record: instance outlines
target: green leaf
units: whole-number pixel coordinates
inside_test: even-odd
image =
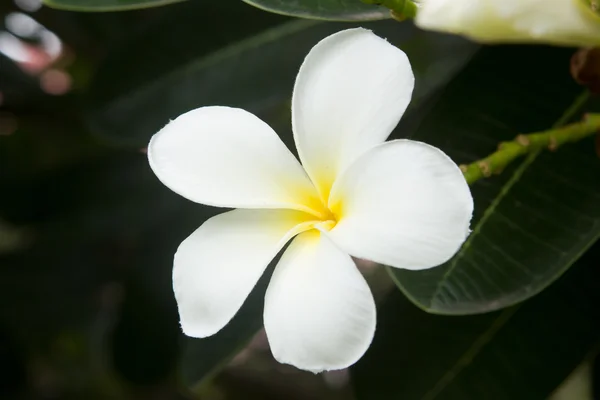
[[[48,139],[43,144],[54,157],[67,156],[71,162],[52,166],[54,171],[23,175],[9,162],[0,182],[2,218],[25,231],[25,243],[16,250],[0,255],[0,316],[7,329],[16,335],[29,354],[39,355],[50,349],[60,364],[62,377],[68,380],[67,371],[79,380],[83,375],[93,377],[93,383],[86,380],[78,384],[98,385],[97,390],[108,390],[114,376],[119,376],[119,383],[154,384],[173,376],[180,356],[180,330],[171,279],[173,255],[181,241],[218,210],[187,201],[164,187],[149,169],[146,156],[137,152],[108,151],[102,147],[82,159],[71,160],[70,152],[86,149],[75,139],[65,145],[63,140],[55,143]],[[47,122],[41,133],[57,138]],[[89,359],[110,360],[111,364],[89,363]],[[10,156],[23,163],[23,151]],[[62,342],[70,352],[58,347]],[[25,132],[21,132],[13,138],[18,140]],[[92,398],[78,394],[75,398]],[[15,147],[19,151],[31,147]],[[113,397],[99,395],[102,400]]]
[[[169,73],[183,75],[187,66],[195,65],[206,57],[230,45],[256,35],[270,28],[289,21],[288,17],[263,12],[240,1],[226,2],[188,1],[160,11],[161,16],[130,36],[122,39],[117,45],[110,49],[109,57],[102,63],[93,79],[90,90],[94,108],[99,107],[108,102],[112,102],[157,81],[167,82]],[[220,29],[223,25],[231,26],[227,30]],[[207,36],[207,29],[216,31]],[[193,83],[193,77],[188,77],[188,82]]]
[[[26,247],[3,258],[0,280],[0,315],[22,338],[34,341],[51,339],[50,332],[74,326],[81,326],[96,318],[95,304],[90,299],[90,294],[99,292],[102,286],[122,279],[126,272],[145,283],[164,293],[161,299],[174,305],[171,284],[172,257],[181,241],[209,217],[215,214],[216,210],[189,202],[166,189],[148,169],[146,158],[143,154],[116,152],[108,156],[95,156],[29,179],[0,180],[0,188],[5,195],[0,200],[3,216],[14,225],[24,227],[31,237]],[[44,296],[44,301],[36,301],[37,296]],[[12,170],[7,170],[7,176],[14,176]],[[21,304],[16,310],[11,304]]]
[[[364,21],[385,19],[390,18],[390,14],[389,10],[383,7],[365,4],[358,0],[255,0],[242,0],[247,3],[264,10],[276,13],[297,17],[313,19],[343,21]]]
[[[419,272],[389,268],[389,272],[398,285],[413,302],[430,312],[444,314],[473,314],[499,309],[524,300],[539,292],[560,276],[600,235],[600,163],[593,151],[592,138],[575,145],[564,146],[557,153],[547,152],[532,155],[504,171],[501,175],[477,182],[472,188],[475,201],[475,213],[470,237],[458,254],[442,266]],[[571,50],[542,47],[485,47],[447,88],[432,111],[423,117],[423,123],[412,137],[442,148],[458,163],[471,163],[494,151],[499,142],[513,139],[517,134],[542,130],[581,116],[580,90],[572,81],[568,69]]]
[[[90,95],[87,121],[94,132],[107,141],[133,147],[145,146],[152,135],[164,126],[166,122],[191,109],[208,105],[224,105],[243,108],[256,114],[272,125],[287,144],[293,146],[290,129],[291,122],[289,113],[292,89],[297,72],[306,54],[318,41],[335,32],[356,26],[352,24],[331,23],[325,24],[312,21],[293,21],[230,45],[208,55],[201,53],[196,57],[175,65],[169,61],[156,60],[154,73],[141,82],[129,73],[119,74],[117,66],[127,49],[118,50],[98,72]],[[408,25],[399,25],[392,20],[360,24],[371,29],[400,47],[409,55],[418,80],[412,107],[429,96],[455,74],[478,47],[460,38],[419,31]],[[145,45],[146,53],[135,53],[137,59],[151,58],[155,49]],[[129,42],[128,47],[133,53],[138,46],[138,42]],[[138,39],[140,45],[147,39],[145,35]],[[195,41],[191,37],[184,40]],[[157,72],[163,66],[162,73]]]
[[[600,256],[600,243],[597,243],[564,277],[538,296],[525,303],[497,312],[474,316],[453,317],[428,314],[410,304],[399,291],[392,292],[378,311],[378,325],[374,340],[366,355],[351,370],[358,400],[400,399],[411,400],[544,400],[586,358],[596,352],[600,343],[600,309],[596,306],[600,300],[600,271],[597,260]]]
[[[43,3],[49,7],[60,9],[73,11],[90,12],[122,11],[161,6],[184,1],[182,0],[42,0]]]

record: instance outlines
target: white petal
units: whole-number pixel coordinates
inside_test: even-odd
[[[330,200],[330,207],[338,219],[337,225],[328,233],[334,242],[353,256],[400,268],[413,269],[424,269],[442,264],[454,255],[469,234],[469,225],[473,210],[473,200],[468,186],[458,166],[439,149],[423,143],[407,140],[396,140],[381,145],[366,153],[352,165],[347,170],[334,185]]]
[[[163,183],[177,193],[195,202],[215,206],[249,208],[289,208],[306,210],[307,206],[318,204],[318,195],[299,163],[267,124],[252,114],[240,109],[224,107],[203,107],[185,113],[168,124],[151,139],[148,149],[148,156],[151,168]]]
[[[179,310],[182,329],[186,335],[194,337],[205,337],[214,334],[226,325],[239,309],[269,263],[291,237],[307,228],[307,214],[291,210],[244,210],[240,209],[224,213],[209,219],[180,245],[174,257],[173,286]]]
[[[300,158],[309,175],[319,190],[323,199],[327,199],[331,186],[337,175],[358,156],[373,146],[382,143],[394,129],[409,103],[414,85],[414,78],[410,64],[404,52],[367,30],[360,28],[343,31],[330,36],[321,41],[310,51],[299,72],[295,85],[292,104],[292,118],[294,135]]]
[[[297,236],[283,255],[275,270],[266,293],[264,316],[265,329],[273,355],[280,362],[317,373],[322,371],[346,368],[360,359],[371,343],[376,323],[376,313],[374,299],[367,284],[350,257],[333,244],[329,239],[314,229]]]
[[[600,44],[600,22],[590,9],[586,10],[586,0],[481,0],[477,1],[467,0],[428,0],[422,2],[415,23],[422,28],[461,34],[485,42],[542,42],[560,45],[575,46],[591,46]]]

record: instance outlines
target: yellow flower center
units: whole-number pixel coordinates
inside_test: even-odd
[[[312,227],[321,231],[329,231],[334,228],[338,221],[338,214],[331,211],[328,207],[321,203],[316,207],[311,207],[311,209],[315,211],[313,214],[314,216],[318,217],[318,220],[314,221]]]
[[[329,231],[333,229],[341,218],[342,212],[342,203],[339,199],[335,204],[329,204],[330,189],[331,184],[323,186],[318,196],[315,196],[314,193],[305,193],[302,203],[305,206],[301,209],[311,215],[307,222],[312,222],[308,225],[312,228],[322,231]]]

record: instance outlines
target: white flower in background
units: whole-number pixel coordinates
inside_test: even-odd
[[[473,206],[471,194],[458,166],[437,148],[407,139],[384,142],[396,125],[409,103],[415,79],[405,53],[365,29],[351,29],[326,37],[310,51],[299,72],[293,93],[292,120],[294,135],[302,166],[268,125],[245,110],[223,107],[204,107],[187,112],[171,122],[151,139],[148,149],[149,164],[160,180],[175,192],[195,202],[214,206],[238,208],[209,219],[181,244],[174,257],[173,285],[184,333],[195,338],[213,335],[230,321],[276,254],[291,240],[271,278],[265,298],[264,323],[271,349],[277,361],[315,372],[344,368],[356,362],[368,348],[375,330],[376,314],[373,296],[350,255],[399,268],[416,270],[437,266],[452,257],[468,235]]]
[[[481,42],[512,42],[533,43],[538,42],[570,46],[600,46],[600,17],[593,12],[590,0],[421,0],[415,23],[422,28],[464,35]]]

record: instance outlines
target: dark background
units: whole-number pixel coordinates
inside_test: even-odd
[[[165,98],[145,98],[149,112],[141,114],[124,103],[102,108],[117,93],[134,92],[137,85],[237,41],[292,19],[256,9],[237,1],[192,1],[146,10],[92,14],[61,11],[4,0],[0,3],[0,33],[11,35],[0,36],[0,399],[217,399],[355,399],[348,370],[315,376],[274,362],[262,331],[260,313],[253,300],[218,338],[191,342],[181,335],[171,285],[172,254],[183,239],[218,210],[190,203],[162,186],[151,172],[145,156],[144,141],[165,118],[152,113],[151,106],[170,104]],[[385,394],[397,389],[396,371],[406,375],[418,386],[419,368],[435,370],[439,362],[432,355],[456,344],[469,344],[470,338],[463,330],[465,324],[475,328],[488,322],[487,316],[459,319],[427,316],[394,290],[380,310],[379,330],[371,349],[355,370],[360,398],[373,398],[371,389],[365,391],[365,379],[380,386]],[[555,287],[526,304],[511,332],[540,314],[538,305],[569,304],[574,309],[598,309],[598,286],[599,248],[597,243]],[[434,334],[428,353],[411,352],[410,337],[396,336],[397,322],[389,310],[402,310],[404,320],[420,321],[422,331],[441,323],[457,340],[450,345]],[[434,78],[421,85],[414,102],[421,107],[402,121],[402,129],[409,133],[436,100]],[[427,35],[423,40],[443,56],[467,57],[475,45]],[[594,356],[569,336],[571,343],[556,354],[577,364]],[[289,110],[267,104],[264,109],[270,123],[289,129]],[[225,104],[247,101],[230,91],[213,90],[207,98]],[[425,58],[411,58],[418,77],[432,75]],[[585,329],[589,343],[598,338],[598,320],[590,317]],[[29,20],[5,18],[16,13],[28,14],[44,27],[28,32]],[[277,72],[257,78],[253,90],[262,95],[262,85],[267,79],[284,79]],[[244,64],[230,72],[232,86],[244,78]],[[411,370],[397,361],[405,355],[420,362]],[[568,319],[550,314],[546,319],[564,327]],[[335,27],[316,32],[307,43],[314,43]],[[186,87],[186,94],[209,90],[208,85]],[[399,35],[412,36],[412,28],[398,25]],[[260,300],[268,275],[252,296]],[[218,363],[230,365],[214,376],[210,372]],[[194,377],[212,377],[197,388]],[[413,42],[412,54],[419,54],[422,42]],[[296,67],[297,61],[282,57],[280,61]],[[544,372],[537,381],[550,388]],[[585,281],[585,298],[576,298]],[[539,328],[551,337],[556,330]],[[523,397],[528,399],[527,384],[523,383]],[[468,382],[477,387],[480,376]],[[400,351],[389,345],[400,341]],[[487,155],[474,145],[479,157]],[[93,108],[105,110],[91,116]],[[518,344],[507,345],[518,353]],[[110,129],[118,122],[120,131]],[[390,375],[380,373],[383,365]],[[567,370],[552,376],[561,378]]]

